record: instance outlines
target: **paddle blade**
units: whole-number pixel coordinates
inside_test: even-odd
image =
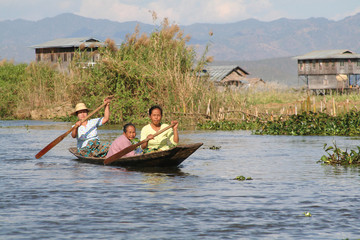
[[[68,132],[66,132],[66,133],[60,136],[50,143],[48,145],[35,155],[36,159],[38,159],[48,152],[50,150],[65,138],[68,134]]]
[[[130,152],[136,149],[139,145],[137,144],[133,145],[132,145],[111,156],[105,159],[104,162],[105,165],[109,164],[125,155]]]

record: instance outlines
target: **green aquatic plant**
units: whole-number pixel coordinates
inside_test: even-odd
[[[360,113],[355,111],[351,111],[347,113],[339,116],[332,116],[325,113],[303,112],[302,114],[290,116],[287,120],[283,121],[281,119],[272,121],[265,123],[261,129],[255,131],[254,134],[265,135],[314,135],[331,136],[335,135],[342,136],[349,136],[360,135],[360,129],[354,126],[360,126]]]
[[[250,177],[246,177],[241,175],[239,177],[238,175],[235,179],[234,177],[234,180],[242,181],[249,180],[254,180]]]
[[[201,129],[212,130],[252,130],[260,128],[263,124],[259,120],[251,121],[243,121],[237,122],[224,120],[222,121],[208,121],[204,123],[199,123],[198,122],[197,127]]]
[[[302,214],[306,217],[311,217],[312,216],[310,212],[305,212]]]
[[[262,121],[259,119],[242,121],[238,122],[224,120],[222,121],[209,121],[197,124],[197,127],[201,129],[214,130],[252,130],[254,134],[261,135],[291,135],[295,136],[310,135],[333,136],[353,136],[360,135],[360,128],[354,127],[360,125],[360,112],[354,111],[349,112],[338,116],[334,116],[324,113],[304,112],[300,114],[282,118],[271,121]]]
[[[318,162],[323,164],[334,165],[360,165],[360,146],[357,146],[357,151],[353,150],[343,150],[338,147],[334,140],[333,145],[334,146],[329,146],[325,143],[323,147],[323,148],[327,154],[328,155],[323,155],[319,161]]]

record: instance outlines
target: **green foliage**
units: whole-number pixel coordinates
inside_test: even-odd
[[[21,64],[15,65],[8,62],[2,61],[0,64],[0,118],[12,118],[18,104],[21,99],[19,93],[23,87],[22,83],[25,77],[25,72],[26,64]]]
[[[323,148],[327,154],[328,155],[323,155],[319,161],[317,162],[330,165],[341,165],[345,166],[350,165],[360,165],[360,148],[358,145],[357,150],[358,151],[352,150],[350,150],[346,149],[345,151],[337,147],[336,143],[334,141],[333,144],[335,146],[329,146],[326,144],[324,144]]]
[[[238,175],[235,179],[234,177],[234,180],[242,181],[249,180],[254,180],[250,177],[246,177],[241,175],[239,177]]]
[[[311,217],[312,216],[310,212],[305,212],[304,211],[303,216],[307,217]]]
[[[223,120],[225,121],[208,121],[204,123],[199,123],[198,122],[197,127],[201,129],[212,130],[251,130],[256,129],[262,126],[263,125],[259,120],[251,121],[242,121],[238,122],[230,121]]]
[[[302,114],[290,116],[287,120],[283,121],[281,119],[265,123],[263,127],[255,131],[255,134],[270,135],[326,135],[328,136],[333,135],[350,136],[359,135],[360,133],[360,113],[355,111],[351,111],[347,113],[340,116],[331,116],[327,114],[323,113],[303,112]]]

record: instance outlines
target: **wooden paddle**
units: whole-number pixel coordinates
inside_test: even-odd
[[[105,165],[109,164],[125,155],[126,154],[134,150],[139,146],[148,141],[152,139],[148,137],[147,138],[140,142],[130,146],[111,156],[105,159],[104,162]],[[160,130],[154,134],[153,133],[153,137],[154,137],[162,133],[176,125],[175,123],[172,124]]]
[[[35,155],[36,159],[38,159],[48,152],[50,150],[60,142],[69,134],[71,133],[71,131],[77,126],[73,126],[72,128],[65,133],[60,136],[50,143],[44,148]],[[94,114],[97,112],[107,104],[108,103],[103,103],[103,104],[89,114],[85,119],[81,120],[81,123],[85,122],[88,119]],[[110,99],[113,98],[113,95],[106,97]]]

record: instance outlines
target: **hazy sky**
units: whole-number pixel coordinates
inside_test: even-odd
[[[305,19],[313,17],[323,17],[333,20],[338,20],[355,14],[360,12],[360,0],[0,0],[0,21],[7,20],[23,19],[36,21],[48,17],[53,17],[62,13],[73,13],[81,16],[98,19],[106,19],[119,22],[132,21],[136,20],[145,23],[152,23],[152,16],[150,11],[155,11],[160,19],[168,17],[170,21],[183,25],[188,25],[194,23],[225,23],[241,21],[249,18],[253,18],[264,21],[269,21],[281,18],[298,19]]]

